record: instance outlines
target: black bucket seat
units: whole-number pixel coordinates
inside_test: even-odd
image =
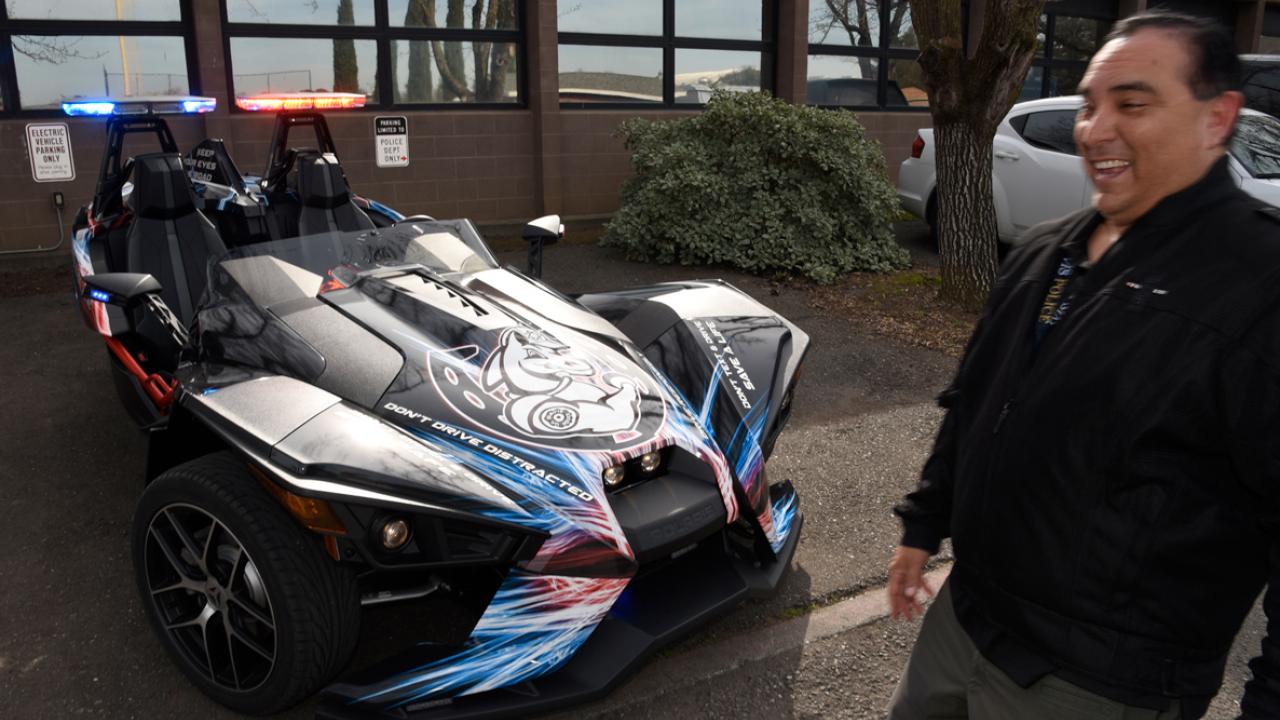
[[[298,235],[306,235],[328,232],[370,230],[375,228],[373,221],[353,201],[351,192],[343,171],[335,158],[331,155],[315,152],[305,152],[299,151],[293,161],[297,172],[296,190],[301,207],[298,220]]]
[[[129,199],[135,214],[127,235],[127,271],[152,274],[161,284],[163,300],[185,326],[189,326],[206,284],[208,262],[226,252],[226,248],[214,226],[197,208],[197,199],[178,153],[154,153],[135,156],[133,160],[133,189]]]

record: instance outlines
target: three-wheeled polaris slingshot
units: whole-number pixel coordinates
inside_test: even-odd
[[[403,215],[351,193],[320,107],[359,104],[324,95],[245,99],[241,106],[278,111],[267,167],[262,176],[242,176],[221,140],[209,139],[180,156],[163,115],[210,109],[214,100],[160,98],[68,105],[68,112],[104,114],[108,139],[94,198],[76,219],[73,246],[82,318],[106,343],[111,375],[124,405],[149,437],[145,482],[132,522],[131,549],[141,601],[159,640],[194,685],[227,707],[250,713],[276,712],[320,691],[320,718],[465,718],[527,715],[602,695],[650,652],[746,598],[773,591],[795,552],[802,520],[793,486],[766,478],[765,463],[788,416],[808,337],[793,324],[724,282],[683,282],[566,297],[528,273],[499,265],[472,222]],[[364,607],[393,603],[401,611],[393,631],[360,648],[370,661],[352,664]],[[552,215],[527,226],[533,269],[562,230]],[[153,134],[160,151],[121,158],[126,135]],[[291,147],[289,130],[313,129],[316,147]]]

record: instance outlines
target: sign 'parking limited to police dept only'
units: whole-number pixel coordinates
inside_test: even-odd
[[[375,118],[375,152],[377,166],[381,168],[390,167],[405,167],[409,165],[407,137],[407,118],[403,116],[381,116]]]
[[[26,125],[26,134],[33,178],[36,182],[74,181],[75,174],[67,123],[32,123]]]

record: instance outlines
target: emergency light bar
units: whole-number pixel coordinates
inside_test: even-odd
[[[364,107],[366,102],[366,95],[355,93],[284,93],[259,95],[248,97],[237,97],[235,101],[237,107],[243,110],[253,112],[275,112],[295,110],[323,110],[356,109]]]
[[[189,114],[195,114],[211,112],[216,108],[216,99],[210,97],[188,96],[151,96],[116,99],[97,99],[62,102],[63,111],[70,116],[114,116]]]

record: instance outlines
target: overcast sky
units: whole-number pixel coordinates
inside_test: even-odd
[[[57,106],[62,100],[79,96],[100,98],[108,94],[124,95],[124,85],[120,38],[113,36],[41,36],[37,37],[13,36],[15,62],[22,105],[27,108]],[[127,52],[131,94],[188,93],[188,79],[183,41],[177,37],[130,37],[125,39]]]
[[[116,19],[129,20],[180,21],[179,0],[101,0],[4,0],[10,17],[17,19],[70,19],[103,20]],[[117,18],[117,7],[120,12]]]

